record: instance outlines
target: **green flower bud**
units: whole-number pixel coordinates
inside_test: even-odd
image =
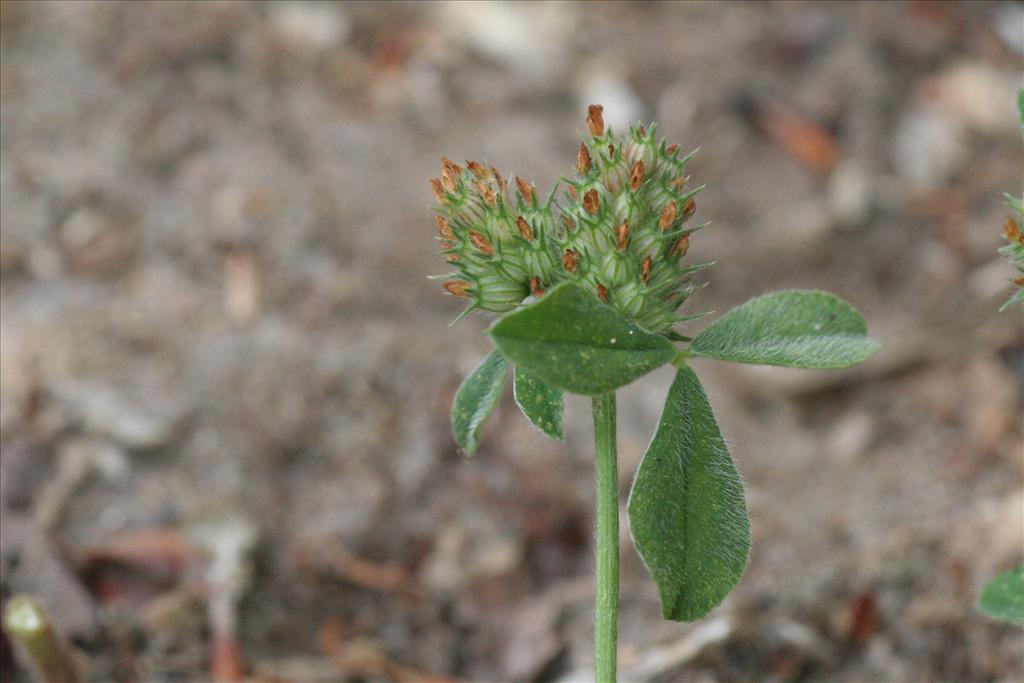
[[[522,302],[524,298],[530,294],[528,283],[522,283],[508,279],[500,274],[491,274],[478,278],[472,285],[472,293],[477,306],[483,310],[494,312],[503,312],[513,309]]]
[[[628,257],[617,251],[610,251],[604,255],[598,269],[597,278],[611,288],[619,285],[625,283],[627,276],[628,269],[626,260]]]
[[[612,288],[611,293],[613,307],[624,317],[634,319],[641,314],[646,300],[646,297],[643,285],[635,281],[630,281]]]
[[[679,319],[676,311],[694,289],[690,280],[699,267],[683,267],[693,229],[683,226],[697,208],[693,198],[699,189],[684,193],[686,165],[692,155],[679,159],[677,146],[657,141],[653,123],[649,130],[636,125],[620,136],[604,128],[602,108],[595,104],[588,109],[587,125],[590,135],[579,145],[575,164],[576,178],[566,180],[565,200],[558,202],[554,192],[542,203],[532,185],[517,176],[511,202],[506,194],[507,184],[495,168],[468,161],[465,168],[443,157],[440,178],[431,181],[437,201],[438,231],[443,253],[456,270],[447,291],[473,298],[475,308],[499,313],[511,310],[530,297],[542,297],[546,289],[564,280],[577,280],[628,319],[653,332],[663,332]]]

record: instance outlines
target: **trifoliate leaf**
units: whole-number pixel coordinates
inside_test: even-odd
[[[496,349],[469,375],[459,388],[453,404],[451,417],[454,436],[457,444],[471,456],[477,450],[479,432],[500,398],[507,372],[507,361]]]
[[[671,343],[663,336],[651,334],[625,320],[581,286],[573,282],[565,282],[550,290],[538,301],[505,316],[491,328],[490,333],[500,351],[513,363],[550,386],[577,394],[597,395],[612,391],[670,361],[677,354]]]
[[[751,533],[741,480],[727,450],[700,382],[689,367],[680,368],[669,391],[656,433],[638,469],[628,503],[629,522],[636,547],[658,587],[664,618],[688,622],[702,618],[723,600],[738,582],[746,566],[751,542]]]
[[[866,337],[866,325],[861,315],[852,305],[827,292],[791,290],[776,292],[757,297],[731,310],[696,336],[689,350],[693,354],[727,361],[809,368],[841,368],[864,362],[877,348],[877,344]]]
[[[547,435],[555,439],[564,439],[563,429],[564,395],[562,391],[550,386],[530,375],[517,365],[514,370],[514,395],[516,403],[531,423]]]

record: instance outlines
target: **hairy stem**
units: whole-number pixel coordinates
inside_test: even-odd
[[[616,405],[614,391],[593,398],[593,414],[595,433],[596,501],[596,538],[595,655],[595,674],[597,683],[612,683],[616,680],[617,618],[619,592],[618,477],[616,447]]]

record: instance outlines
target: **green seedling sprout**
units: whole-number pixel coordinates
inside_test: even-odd
[[[497,169],[468,160],[464,167],[442,156],[441,176],[430,181],[437,201],[435,219],[442,254],[454,271],[442,279],[446,292],[469,300],[465,313],[476,309],[500,315],[488,330],[496,348],[463,383],[454,400],[452,419],[455,441],[469,455],[477,450],[480,430],[500,398],[510,364],[514,367],[514,398],[528,420],[549,436],[561,439],[565,391],[591,397],[595,432],[596,538],[595,672],[598,683],[616,680],[619,539],[615,390],[662,366],[672,364],[676,370],[655,435],[635,475],[627,507],[634,544],[658,588],[664,618],[683,622],[701,619],[720,603],[738,582],[747,564],[752,536],[741,479],[731,459],[701,383],[689,364],[691,358],[808,368],[842,368],[865,361],[876,349],[859,312],[843,300],[820,291],[783,291],[757,297],[732,310],[691,339],[673,327],[701,315],[681,315],[678,310],[695,290],[694,276],[711,264],[687,262],[692,237],[703,225],[690,225],[700,187],[691,189],[686,167],[693,154],[680,157],[678,146],[656,138],[656,126],[632,126],[621,135],[604,126],[602,106],[591,105],[572,178],[563,178],[565,192],[541,196],[524,178],[515,178],[513,193]]]

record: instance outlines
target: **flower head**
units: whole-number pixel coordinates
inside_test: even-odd
[[[566,194],[559,200],[554,191],[542,202],[531,184],[517,176],[513,196],[508,195],[508,185],[496,169],[468,160],[464,168],[443,156],[440,177],[431,181],[437,202],[435,209],[441,252],[456,269],[443,285],[450,293],[472,299],[470,307],[502,314],[564,280],[577,280],[624,317],[653,332],[663,332],[680,319],[676,311],[693,290],[692,275],[706,265],[683,265],[695,227],[685,225],[697,209],[694,197],[701,188],[687,192],[685,169],[690,156],[678,158],[679,147],[655,139],[655,127],[634,126],[621,136],[604,126],[601,105],[590,105],[587,118],[588,136],[580,143],[573,178],[565,178]]]

